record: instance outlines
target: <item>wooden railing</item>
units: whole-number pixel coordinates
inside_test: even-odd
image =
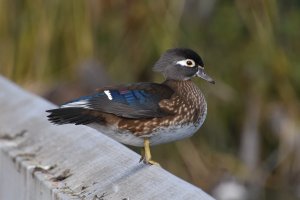
[[[208,200],[213,198],[198,188],[186,182],[157,166],[149,166],[138,162],[140,158],[136,153],[119,143],[94,130],[84,126],[77,126],[71,125],[57,126],[50,124],[47,120],[45,110],[56,107],[54,105],[38,97],[23,90],[6,79],[0,76],[0,200],[16,200],[83,199],[90,199],[99,200],[114,199],[118,200],[155,199],[162,200],[166,199],[181,200],[189,199],[193,200],[198,199]]]

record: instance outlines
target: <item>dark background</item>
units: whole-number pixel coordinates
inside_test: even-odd
[[[202,56],[208,74],[216,80],[216,86],[199,79],[195,81],[205,94],[208,104],[208,117],[200,131],[190,139],[153,148],[153,157],[166,169],[180,177],[202,188],[219,199],[225,199],[226,195],[237,195],[238,199],[300,199],[300,118],[299,114],[300,70],[300,1],[296,0],[245,0],[241,1],[217,0],[168,0],[154,1],[148,0],[138,1],[88,0],[84,1],[74,0],[34,0],[0,0],[0,73],[21,85],[21,86],[46,98],[57,104],[88,93],[104,85],[143,81],[162,82],[163,76],[152,72],[151,68],[159,55],[167,49],[175,47],[186,47],[194,49]]]

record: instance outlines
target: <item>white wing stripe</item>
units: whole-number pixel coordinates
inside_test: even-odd
[[[60,107],[62,108],[66,108],[73,107],[77,108],[75,107],[82,108],[90,108],[88,105],[88,101],[86,100],[80,100],[82,101],[77,101],[65,104]]]
[[[104,90],[104,92],[108,98],[110,100],[114,99],[113,98],[109,90]]]

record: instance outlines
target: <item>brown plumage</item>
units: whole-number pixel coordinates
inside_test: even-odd
[[[49,120],[55,124],[65,124],[72,123],[77,125],[84,124],[96,129],[122,143],[135,146],[145,146],[144,162],[149,163],[154,163],[151,159],[149,145],[154,145],[179,140],[193,135],[201,126],[206,118],[207,110],[207,105],[203,95],[200,90],[191,80],[192,77],[199,77],[211,83],[215,83],[204,71],[204,65],[199,55],[189,49],[173,49],[166,51],[155,64],[154,70],[162,73],[167,80],[161,84],[153,83],[139,83],[110,87],[106,87],[99,90],[94,94],[82,97],[66,103],[56,109],[50,110]]]
[[[163,127],[173,126],[178,125],[183,125],[193,123],[196,127],[200,120],[201,117],[205,117],[206,113],[206,103],[204,97],[201,92],[199,88],[190,80],[186,81],[182,81],[168,80],[163,83],[171,88],[175,91],[170,99],[165,99],[159,102],[159,106],[164,110],[165,110],[171,114],[163,118],[141,119],[137,120],[131,119],[126,119],[119,118],[117,125],[120,129],[127,130],[131,132],[135,135],[144,137],[151,134],[156,129]]]

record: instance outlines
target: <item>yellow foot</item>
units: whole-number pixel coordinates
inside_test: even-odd
[[[152,160],[148,160],[148,161],[144,160],[143,162],[146,164],[151,165],[161,166],[160,165],[159,163]]]
[[[145,138],[144,141],[144,148],[141,152],[141,156],[140,163],[142,160],[145,164],[154,165],[160,166],[158,162],[153,161],[151,158],[150,143],[148,138]]]

